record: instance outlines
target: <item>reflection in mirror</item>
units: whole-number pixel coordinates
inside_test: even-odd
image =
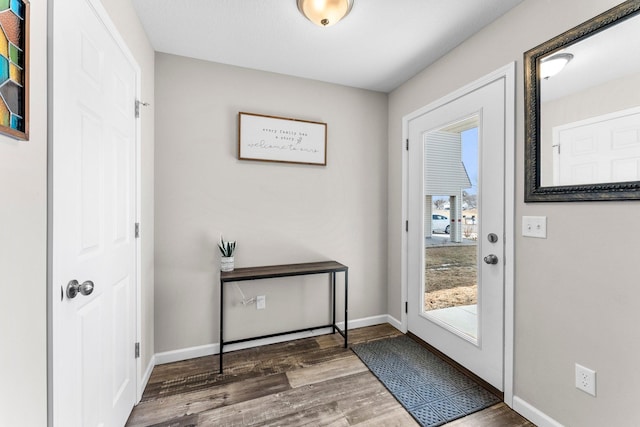
[[[540,92],[541,186],[558,186],[633,181],[640,181],[640,53],[640,16],[636,16],[613,27],[539,59],[541,71]],[[560,64],[549,72],[544,68],[553,62]],[[554,71],[555,75],[544,76]]]
[[[608,11],[524,53],[525,84],[525,201],[560,201],[640,199],[640,54],[640,0],[629,0]]]

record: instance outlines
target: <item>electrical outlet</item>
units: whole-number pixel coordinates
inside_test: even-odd
[[[263,296],[257,296],[256,300],[257,308],[258,309],[265,309],[266,307],[266,296],[262,295]]]
[[[590,369],[575,363],[575,376],[576,388],[577,388],[593,396],[596,396],[596,372]]]

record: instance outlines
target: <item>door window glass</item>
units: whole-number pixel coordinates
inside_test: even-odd
[[[478,327],[477,297],[478,293],[478,230],[480,223],[478,208],[479,189],[478,184],[478,133],[479,117],[475,115],[467,119],[427,133],[424,140],[425,214],[425,266],[424,313],[431,318],[446,324],[464,334],[476,340]]]

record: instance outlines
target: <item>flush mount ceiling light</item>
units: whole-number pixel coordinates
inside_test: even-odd
[[[547,79],[557,74],[573,59],[574,55],[569,53],[558,53],[542,59],[540,63],[540,74],[543,79]]]
[[[297,5],[300,12],[308,19],[315,24],[322,27],[326,27],[334,25],[346,16],[350,11],[353,5],[353,0],[297,0]]]

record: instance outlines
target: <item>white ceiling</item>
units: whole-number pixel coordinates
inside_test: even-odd
[[[329,28],[321,28],[311,23],[299,13],[295,0],[132,0],[140,19],[156,51],[260,70],[284,74],[377,91],[390,92],[468,38],[518,4],[523,0],[356,0],[351,12],[344,20]]]

